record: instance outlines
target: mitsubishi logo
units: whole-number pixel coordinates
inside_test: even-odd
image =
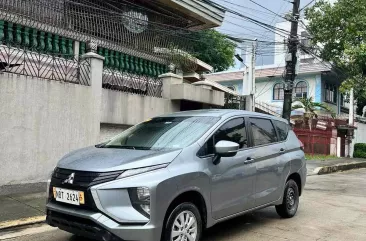
[[[70,174],[68,178],[61,183],[63,184],[73,184],[75,176],[75,173],[71,173],[73,174]]]

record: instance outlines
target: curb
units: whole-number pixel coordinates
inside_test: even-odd
[[[364,168],[366,168],[366,162],[357,162],[355,163],[344,164],[340,164],[333,166],[329,166],[319,167],[314,170],[313,175],[322,175],[327,174],[344,171],[355,169]]]
[[[46,219],[46,216],[34,216],[36,217],[32,217],[15,220],[0,222],[0,231],[7,229],[13,228],[21,226],[30,225],[41,223],[44,223]]]

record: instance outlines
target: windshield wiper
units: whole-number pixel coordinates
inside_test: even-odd
[[[132,146],[126,146],[110,145],[111,146],[106,145],[103,147],[101,148],[108,148],[123,149],[141,150],[151,150],[151,148],[150,147],[146,147]]]

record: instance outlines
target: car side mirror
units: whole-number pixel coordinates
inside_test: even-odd
[[[229,141],[219,141],[215,146],[215,157],[213,161],[213,162],[216,166],[219,162],[221,157],[234,157],[237,153],[239,150],[239,144]]]

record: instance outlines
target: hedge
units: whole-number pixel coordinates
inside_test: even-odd
[[[366,158],[366,143],[357,143],[356,145],[355,143],[354,150],[354,158]]]

